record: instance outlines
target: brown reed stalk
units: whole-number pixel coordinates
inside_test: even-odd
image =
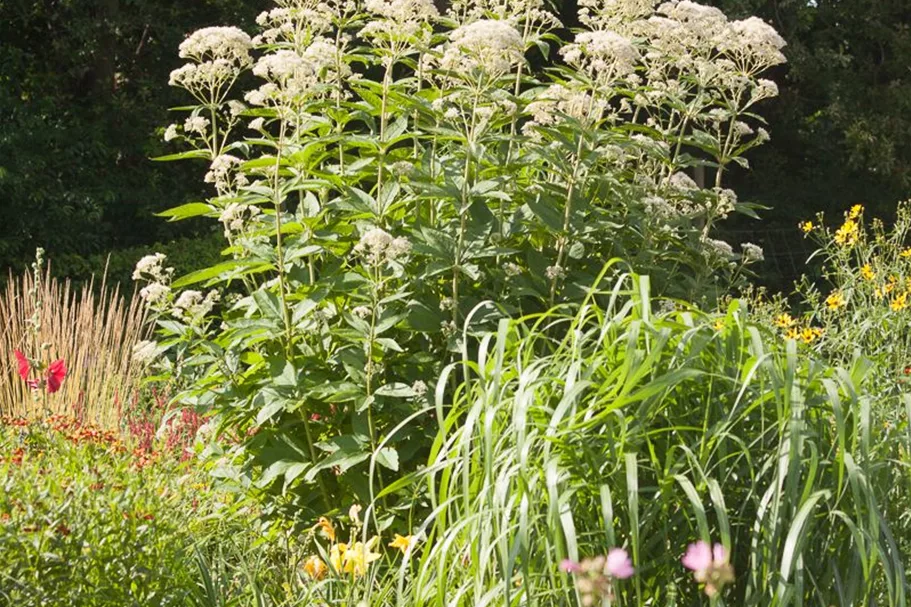
[[[68,280],[61,282],[51,277],[49,268],[40,282],[38,296],[42,302],[40,313],[40,328],[37,336],[28,321],[35,312],[36,298],[31,292],[34,287],[34,276],[27,272],[18,278],[10,276],[5,292],[0,293],[0,415],[35,418],[50,414],[73,416],[106,427],[116,427],[119,422],[118,406],[138,389],[142,368],[132,357],[133,346],[149,335],[150,329],[146,322],[146,310],[136,293],[129,297],[122,295],[118,287],[110,288],[103,277],[97,296],[92,281],[77,292]],[[61,389],[44,400],[42,394],[29,389],[18,375],[14,353],[15,349],[48,362],[61,358],[65,360],[68,372]],[[47,350],[41,350],[41,344],[47,344]]]

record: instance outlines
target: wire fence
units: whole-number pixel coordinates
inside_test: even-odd
[[[767,287],[790,291],[790,287],[805,274],[813,274],[806,264],[816,247],[812,240],[805,239],[794,227],[781,227],[744,230],[722,230],[724,239],[732,243],[752,242],[763,248],[765,261],[757,270],[759,277],[759,283]]]

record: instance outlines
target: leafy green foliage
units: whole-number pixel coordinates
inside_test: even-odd
[[[217,412],[220,426],[250,437],[230,454],[253,487],[274,498],[273,505],[302,516],[328,513],[354,500],[365,502],[395,474],[412,469],[425,458],[431,435],[421,423],[390,430],[426,407],[443,363],[471,352],[478,336],[506,316],[532,313],[581,298],[611,255],[623,255],[638,269],[650,272],[660,292],[711,302],[758,256],[710,238],[715,226],[733,212],[753,212],[721,185],[722,174],[767,138],[751,106],[776,92],[773,84],[758,75],[782,60],[778,34],[760,22],[731,23],[717,10],[696,26],[674,7],[661,9],[682,28],[712,27],[727,43],[722,52],[695,33],[677,48],[677,32],[655,27],[640,41],[635,32],[652,24],[644,15],[622,15],[616,27],[630,36],[600,31],[598,22],[564,46],[549,31],[557,24],[546,11],[501,7],[441,16],[428,1],[403,13],[376,5],[328,4],[315,13],[288,7],[259,17],[263,32],[253,40],[237,28],[209,28],[192,33],[179,49],[188,62],[171,74],[171,84],[184,88],[196,99],[166,131],[165,139],[182,142],[184,150],[160,160],[207,160],[216,196],[184,204],[164,213],[170,219],[218,218],[225,232],[227,261],[176,278],[158,254],[140,261],[136,275],[150,282],[142,292],[159,316],[164,372],[184,387],[183,402]],[[531,47],[561,53],[567,64],[550,71],[533,71],[524,55]],[[715,187],[699,188],[684,171],[700,165],[715,168]],[[762,44],[743,43],[736,33],[740,27],[753,27]],[[255,88],[244,81],[249,70],[266,82]],[[408,509],[408,502],[389,498],[390,512]]]

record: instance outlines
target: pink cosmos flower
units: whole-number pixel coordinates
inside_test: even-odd
[[[631,577],[635,571],[627,552],[621,548],[612,548],[608,553],[605,567],[607,574],[616,579],[625,579]]]

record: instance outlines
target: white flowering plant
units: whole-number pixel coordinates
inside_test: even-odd
[[[183,400],[214,410],[221,428],[240,438],[232,453],[251,485],[285,498],[276,502],[317,513],[331,510],[341,494],[367,498],[426,455],[434,412],[427,391],[440,390],[439,371],[445,363],[468,354],[473,337],[505,316],[534,313],[581,298],[610,258],[623,257],[637,271],[651,274],[654,290],[673,297],[709,298],[762,254],[753,244],[739,252],[712,237],[716,224],[733,212],[754,212],[722,184],[730,164],[746,166],[745,152],[768,139],[754,105],[778,91],[760,74],[783,60],[783,39],[758,18],[731,22],[719,10],[687,1],[583,0],[579,16],[586,29],[564,44],[553,32],[561,25],[540,0],[463,0],[442,15],[430,0],[282,0],[256,20],[262,30],[253,38],[233,27],[206,28],[189,36],[179,49],[186,62],[170,79],[197,100],[182,120],[165,128],[164,137],[185,147],[165,160],[204,159],[214,196],[163,213],[172,220],[205,215],[221,223],[226,240],[225,261],[174,280],[156,256],[137,269],[148,301],[159,314],[160,346],[171,372],[188,378]],[[177,294],[177,290],[202,283],[215,294]],[[545,68],[534,68],[529,56],[547,57]],[[691,175],[710,175],[710,183],[697,184]]]

